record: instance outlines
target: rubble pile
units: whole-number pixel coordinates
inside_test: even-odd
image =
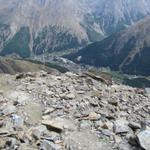
[[[110,85],[104,83],[89,76],[74,74],[70,72],[63,74],[49,74],[43,71],[34,73],[19,74],[15,76],[7,75],[1,75],[0,78],[0,149],[5,150],[144,150],[150,150],[150,95],[147,90],[134,88],[122,85],[118,85],[114,84]]]

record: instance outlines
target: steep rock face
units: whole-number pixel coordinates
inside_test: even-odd
[[[82,46],[92,42],[101,40],[108,35],[128,26],[132,24],[150,13],[150,2],[147,0],[138,0],[134,1],[124,0],[117,0],[117,2],[113,0],[94,0],[96,1],[88,0],[75,0],[77,1],[69,0],[14,0],[8,1],[0,0],[0,32],[2,36],[0,39],[0,50],[6,50],[7,45],[16,35],[22,27],[29,28],[29,33],[30,37],[27,42],[31,53],[32,52],[39,54],[49,51],[62,50],[70,48],[74,48]],[[22,44],[19,43],[19,48],[15,48],[17,53],[23,49]]]
[[[133,1],[127,0],[97,0],[95,11],[94,15],[95,13],[96,20],[101,27],[102,31],[103,31],[107,34],[111,34],[124,28],[134,24],[134,23],[148,14],[150,14],[150,4],[149,0],[131,0]]]
[[[11,33],[11,31],[8,25],[1,24],[0,27],[0,48],[1,50],[4,46]]]
[[[139,22],[135,25],[119,33],[117,33],[111,36],[100,42],[96,42],[96,43],[90,45],[76,53],[69,56],[68,57],[73,60],[80,56],[80,62],[83,63],[92,65],[101,66],[107,67],[108,66],[114,70],[120,70],[126,73],[137,74],[150,75],[150,64],[149,60],[150,56],[150,17],[148,17],[143,20]]]

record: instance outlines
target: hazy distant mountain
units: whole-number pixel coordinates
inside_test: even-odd
[[[146,17],[145,19],[139,22],[135,25],[119,33],[114,34],[111,36],[100,42],[97,42],[90,45],[74,54],[72,54],[68,57],[73,60],[77,62],[77,60],[81,63],[98,66],[101,67],[109,67],[114,70],[120,70],[126,73],[135,74],[137,74],[150,75],[150,17]]]
[[[12,1],[4,0],[0,0],[0,48],[3,52],[3,54],[8,54],[14,52],[19,54],[24,57],[28,57],[31,53],[38,54],[48,51],[61,50],[78,47],[82,46],[95,41],[99,41],[110,34],[115,32],[132,24],[150,13],[150,0],[84,0],[10,0]]]
[[[134,23],[148,14],[150,14],[150,1],[148,0],[96,0],[95,10],[94,15],[95,13],[95,20],[100,26],[103,32],[107,34],[111,34],[119,30],[134,24]]]

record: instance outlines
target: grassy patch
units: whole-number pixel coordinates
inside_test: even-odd
[[[123,83],[130,86],[135,87],[141,88],[150,87],[150,80],[147,79],[143,77],[142,79],[142,77],[140,78],[131,79],[125,78]]]
[[[42,64],[48,67],[55,69],[61,72],[61,73],[65,73],[69,71],[68,69],[64,67],[57,64],[52,63],[48,62],[47,62],[44,64],[41,62],[36,60],[32,60],[26,59],[26,61],[30,61],[30,62],[38,64]]]

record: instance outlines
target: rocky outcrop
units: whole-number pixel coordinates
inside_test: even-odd
[[[1,75],[0,78],[0,126],[0,149],[23,150],[29,149],[51,150],[49,149],[58,150],[105,150],[103,149],[112,150],[142,150],[142,148],[149,150],[150,139],[149,138],[150,99],[149,94],[145,90],[116,84],[108,85],[87,75],[81,75],[68,72],[64,74],[54,75],[41,71],[42,72],[18,74],[16,76],[8,75]]]

